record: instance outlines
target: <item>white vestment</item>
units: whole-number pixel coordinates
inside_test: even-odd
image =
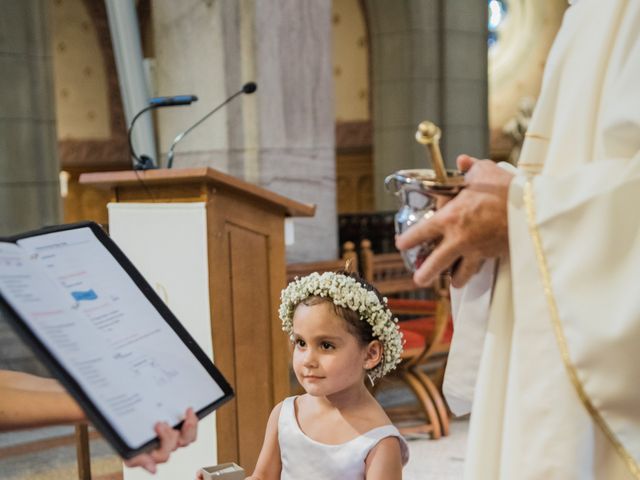
[[[508,209],[510,256],[499,262],[475,390],[465,470],[465,479],[624,480],[640,476],[640,0],[582,0],[568,9],[547,62],[541,94],[531,121],[518,166],[520,171],[510,186]]]

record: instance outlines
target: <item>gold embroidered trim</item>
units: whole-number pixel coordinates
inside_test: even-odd
[[[546,259],[538,229],[536,224],[535,201],[530,179],[524,186],[524,200],[530,234],[532,238],[546,298],[548,305],[553,326],[563,362],[572,383],[577,392],[580,399],[593,419],[609,439],[618,453],[626,464],[630,471],[635,477],[640,479],[640,467],[609,427],[599,412],[593,405],[578,377],[576,369],[571,362],[567,342],[562,327],[552,287]]]
[[[549,137],[543,136],[543,135],[532,132],[526,132],[525,135],[526,138],[536,139],[538,140],[549,141]]]

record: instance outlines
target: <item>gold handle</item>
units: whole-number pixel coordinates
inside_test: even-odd
[[[436,180],[440,183],[447,184],[447,175],[439,145],[439,140],[441,136],[441,130],[434,123],[427,121],[423,121],[418,126],[415,137],[418,143],[425,145],[429,151],[432,159],[432,165],[436,176]]]

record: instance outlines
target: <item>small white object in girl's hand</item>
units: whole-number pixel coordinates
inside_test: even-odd
[[[226,463],[219,465],[201,468],[204,480],[245,480],[245,473],[243,468],[234,463]]]

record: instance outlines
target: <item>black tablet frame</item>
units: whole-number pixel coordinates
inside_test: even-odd
[[[118,246],[96,222],[80,222],[71,224],[47,227],[6,238],[2,240],[14,243],[21,239],[57,232],[88,227],[96,237],[128,274],[144,295],[156,309],[223,391],[222,397],[196,412],[197,416],[200,420],[234,397],[233,389],[193,338]],[[83,410],[90,421],[122,458],[127,459],[149,450],[159,445],[159,440],[157,436],[137,448],[130,447],[112,426],[84,391],[80,385],[41,341],[22,318],[0,294],[0,308],[6,312],[10,324],[21,338],[32,350],[38,358],[65,387]],[[181,428],[183,420],[172,426],[177,429]]]

